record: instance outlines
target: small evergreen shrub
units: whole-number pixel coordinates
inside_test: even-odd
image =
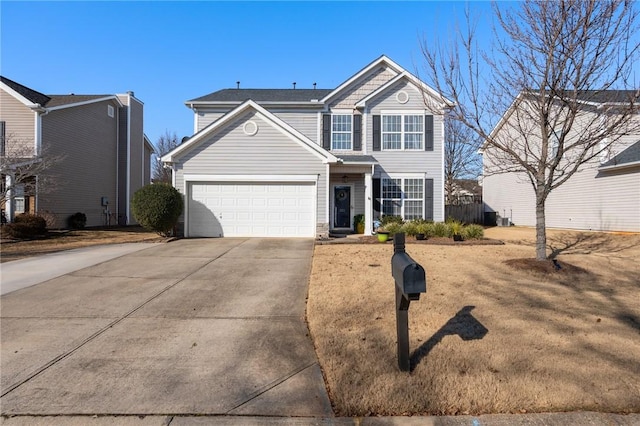
[[[433,224],[433,227],[434,237],[444,237],[448,238],[451,237],[451,231],[448,225],[443,222],[437,222]]]
[[[417,225],[418,233],[424,234],[426,238],[434,237],[435,235],[435,224],[429,221],[425,221]]]
[[[38,215],[26,214],[22,214],[16,215],[12,223],[7,223],[3,228],[3,232],[7,234],[8,236],[19,239],[33,238],[33,237],[46,234],[46,220]]]
[[[400,231],[405,233],[409,236],[414,236],[419,233],[418,230],[418,224],[416,221],[412,220],[403,224]]]
[[[70,229],[83,229],[86,225],[86,223],[87,219],[85,214],[80,212],[76,212],[67,219],[67,224]]]
[[[168,184],[160,183],[156,183],[142,187],[134,194],[131,205],[133,215],[140,225],[147,229],[151,230],[162,236],[170,236],[173,229],[182,213],[184,206],[183,197],[175,188]]]
[[[456,220],[449,220],[445,223],[449,228],[449,234],[453,236],[454,235],[462,235],[462,232],[464,227],[462,223]]]
[[[472,224],[465,227],[462,233],[465,239],[482,239],[484,235],[484,228],[481,226],[476,224]]]
[[[388,234],[391,236],[397,233],[403,232],[403,225],[400,223],[396,222],[392,222],[387,225],[384,226],[384,230],[385,230],[390,233]]]
[[[404,222],[401,216],[395,215],[386,215],[382,217],[381,222],[382,226],[385,226],[389,224],[394,223],[403,224]]]

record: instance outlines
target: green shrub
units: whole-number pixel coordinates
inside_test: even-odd
[[[437,237],[451,237],[451,233],[450,227],[446,224],[442,222],[435,222],[433,228],[434,236]]]
[[[473,224],[465,227],[462,234],[463,235],[465,239],[479,239],[483,238],[484,234],[484,228],[479,225]]]
[[[46,234],[46,220],[40,216],[28,214],[20,214],[15,216],[14,221],[3,226],[3,232],[11,237],[20,239],[31,238],[37,236]]]
[[[162,183],[155,183],[143,187],[136,191],[133,197],[131,206],[133,215],[140,225],[163,236],[169,236],[183,211],[184,204],[182,195],[176,189],[170,185]]]
[[[402,228],[403,226],[401,223],[393,222],[385,226],[384,227],[384,231],[385,230],[390,233],[388,234],[391,236],[397,233],[403,232]]]
[[[418,224],[416,221],[412,220],[403,224],[401,228],[401,232],[403,232],[410,236],[414,236],[419,233],[418,230]]]
[[[389,224],[394,223],[403,224],[404,222],[401,216],[393,215],[386,215],[382,217],[381,222],[382,226],[385,226]]]
[[[86,225],[86,223],[87,219],[85,214],[80,212],[79,212],[72,214],[67,220],[67,224],[70,229],[83,229]]]
[[[462,223],[456,220],[450,220],[445,224],[449,227],[449,231],[450,235],[462,235],[462,232],[464,227]]]
[[[435,231],[435,225],[433,222],[429,221],[423,221],[425,222],[418,223],[417,228],[418,233],[423,234],[428,238],[431,237],[435,236],[436,232]]]

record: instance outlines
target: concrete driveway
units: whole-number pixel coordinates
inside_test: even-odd
[[[155,246],[4,295],[0,298],[1,330],[1,415],[228,415],[328,417],[333,414],[304,318],[305,302],[314,241],[306,239],[223,239],[182,240]]]

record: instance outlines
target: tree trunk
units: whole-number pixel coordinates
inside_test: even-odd
[[[536,190],[536,260],[542,261],[547,259],[546,252],[546,233],[545,210],[545,204],[546,198],[540,193],[541,189]]]

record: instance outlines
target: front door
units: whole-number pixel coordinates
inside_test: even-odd
[[[350,207],[351,203],[351,186],[334,186],[334,221],[333,228],[350,228],[351,224],[351,211]]]

